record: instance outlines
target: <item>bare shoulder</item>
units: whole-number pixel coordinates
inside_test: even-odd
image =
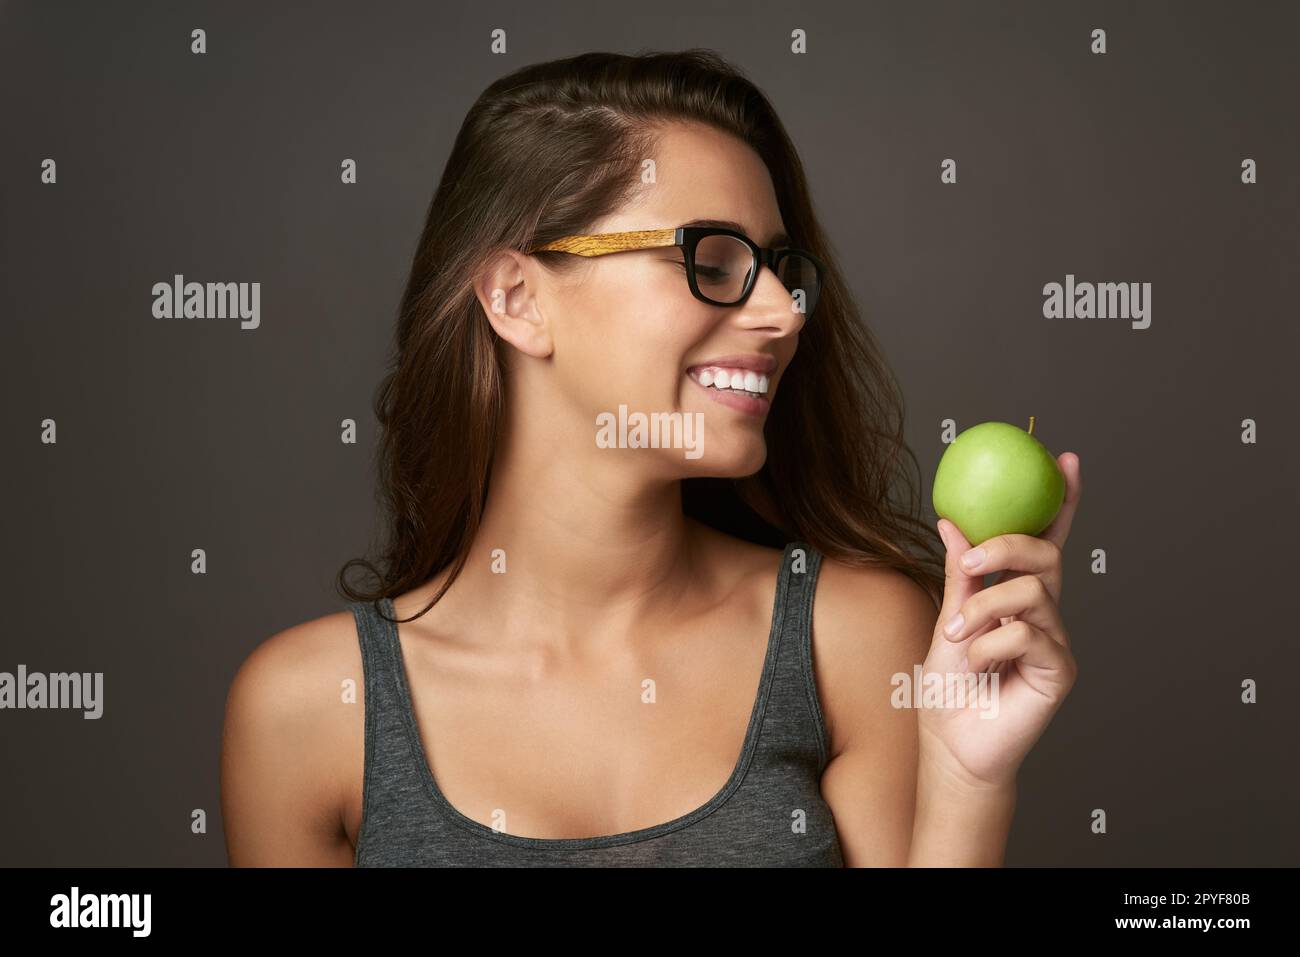
[[[821,792],[833,814],[846,866],[904,866],[908,859],[914,817],[919,738],[915,709],[895,706],[896,675],[911,675],[915,666],[925,661],[939,613],[926,590],[903,573],[890,569],[854,568],[826,558],[823,563],[814,599],[812,640],[815,679],[830,738],[831,754],[820,780]]]
[[[290,626],[266,638],[251,651],[238,669],[232,682],[229,701],[256,714],[281,720],[302,720],[305,711],[318,710],[323,707],[322,682],[332,681],[336,692],[340,675],[353,673],[362,662],[354,617],[349,610],[326,615]]]
[[[321,616],[286,628],[261,641],[241,663],[228,690],[222,735],[221,776],[223,818],[231,863],[289,866],[346,862],[352,854],[342,824],[351,779],[360,775],[364,735],[364,685],[360,647],[351,610]]]
[[[897,672],[911,673],[912,667],[926,658],[939,612],[925,588],[903,573],[889,568],[866,568],[851,566],[829,558],[823,559],[814,597],[812,636],[816,677],[830,736],[833,755],[842,751],[854,737],[869,732],[878,724],[872,719],[890,707],[891,680]]]

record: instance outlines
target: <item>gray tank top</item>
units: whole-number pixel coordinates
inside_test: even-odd
[[[411,700],[390,599],[373,603],[352,603],[361,647],[365,682],[363,811],[354,861],[357,866],[502,866],[509,867],[844,866],[831,810],[820,795],[819,779],[828,759],[828,739],[813,677],[810,628],[812,601],[822,556],[806,543],[792,542],[784,549],[766,655],[742,750],[729,780],[706,804],[671,821],[624,833],[572,839],[531,838],[498,831],[457,811],[442,794],[427,762]]]

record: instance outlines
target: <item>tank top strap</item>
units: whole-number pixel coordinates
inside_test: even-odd
[[[423,758],[413,717],[407,704],[409,692],[405,688],[405,676],[396,624],[391,619],[397,615],[390,599],[384,598],[374,602],[353,602],[350,606],[355,619],[363,663],[364,699],[364,752],[362,838],[358,842],[356,863],[362,860],[367,835],[390,826],[393,817],[411,813],[413,809],[428,802],[417,798],[425,794],[422,774]]]
[[[782,610],[783,616],[783,629],[787,635],[809,637],[814,593],[823,556],[816,548],[806,542],[795,540],[785,546],[782,571],[786,591]]]
[[[815,749],[818,771],[828,762],[830,742],[816,686],[813,661],[812,622],[815,592],[823,557],[822,553],[806,541],[794,540],[785,546],[778,596],[782,646],[777,679],[788,691],[784,699],[786,708],[792,712],[797,710],[801,737],[806,735]]]
[[[400,654],[400,647],[396,642],[396,628],[385,616],[391,606],[385,598],[374,602],[356,602],[349,604],[355,620],[362,657],[366,711],[371,713],[388,712],[399,706],[399,684],[400,678],[395,655]]]

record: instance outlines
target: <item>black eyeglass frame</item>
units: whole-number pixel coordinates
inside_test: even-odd
[[[597,256],[640,249],[678,247],[682,248],[688,285],[693,296],[710,305],[733,306],[745,303],[755,286],[760,268],[765,265],[780,278],[777,269],[782,259],[793,254],[808,259],[816,271],[818,297],[812,310],[820,303],[826,268],[823,260],[807,251],[796,247],[762,248],[743,233],[728,228],[708,226],[684,226],[675,228],[567,236],[536,248],[531,252],[552,251],[565,252],[585,256]],[[699,241],[717,235],[732,237],[750,249],[752,265],[743,288],[737,299],[729,302],[712,299],[701,291],[696,278],[695,254]],[[813,313],[805,313],[806,322]]]

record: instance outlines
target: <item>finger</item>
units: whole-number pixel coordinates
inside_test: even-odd
[[[1054,600],[1059,600],[1061,581],[1061,550],[1055,543],[1039,537],[1015,533],[1009,533],[992,537],[961,556],[961,564],[972,574],[986,575],[999,570],[1005,572],[994,584],[998,584],[1005,578],[1018,577],[1020,573],[1035,574],[1043,580]],[[978,559],[975,565],[966,566],[967,559]]]
[[[1073,672],[1074,664],[1069,650],[1042,630],[1022,620],[998,628],[972,641],[967,650],[967,666],[969,671],[978,673],[998,662],[1018,661],[1022,665],[1067,673]]]
[[[1076,453],[1067,452],[1062,454],[1056,459],[1066,479],[1066,492],[1062,505],[1054,519],[1039,536],[1053,543],[1059,548],[1063,549],[1078,506],[1082,490],[1080,459]]]
[[[946,548],[944,593],[939,616],[941,622],[945,621],[954,614],[974,595],[983,587],[983,576],[979,574],[972,575],[962,568],[959,562],[959,557],[971,548],[970,543],[954,523],[942,518],[937,521],[937,528]]]
[[[953,615],[939,622],[944,636],[951,642],[963,641],[988,624],[998,622],[1001,618],[1013,616],[1042,630],[1068,648],[1069,642],[1058,608],[1040,579],[1033,575],[1026,575],[985,589],[974,595]],[[955,630],[949,632],[949,626],[955,626]]]

